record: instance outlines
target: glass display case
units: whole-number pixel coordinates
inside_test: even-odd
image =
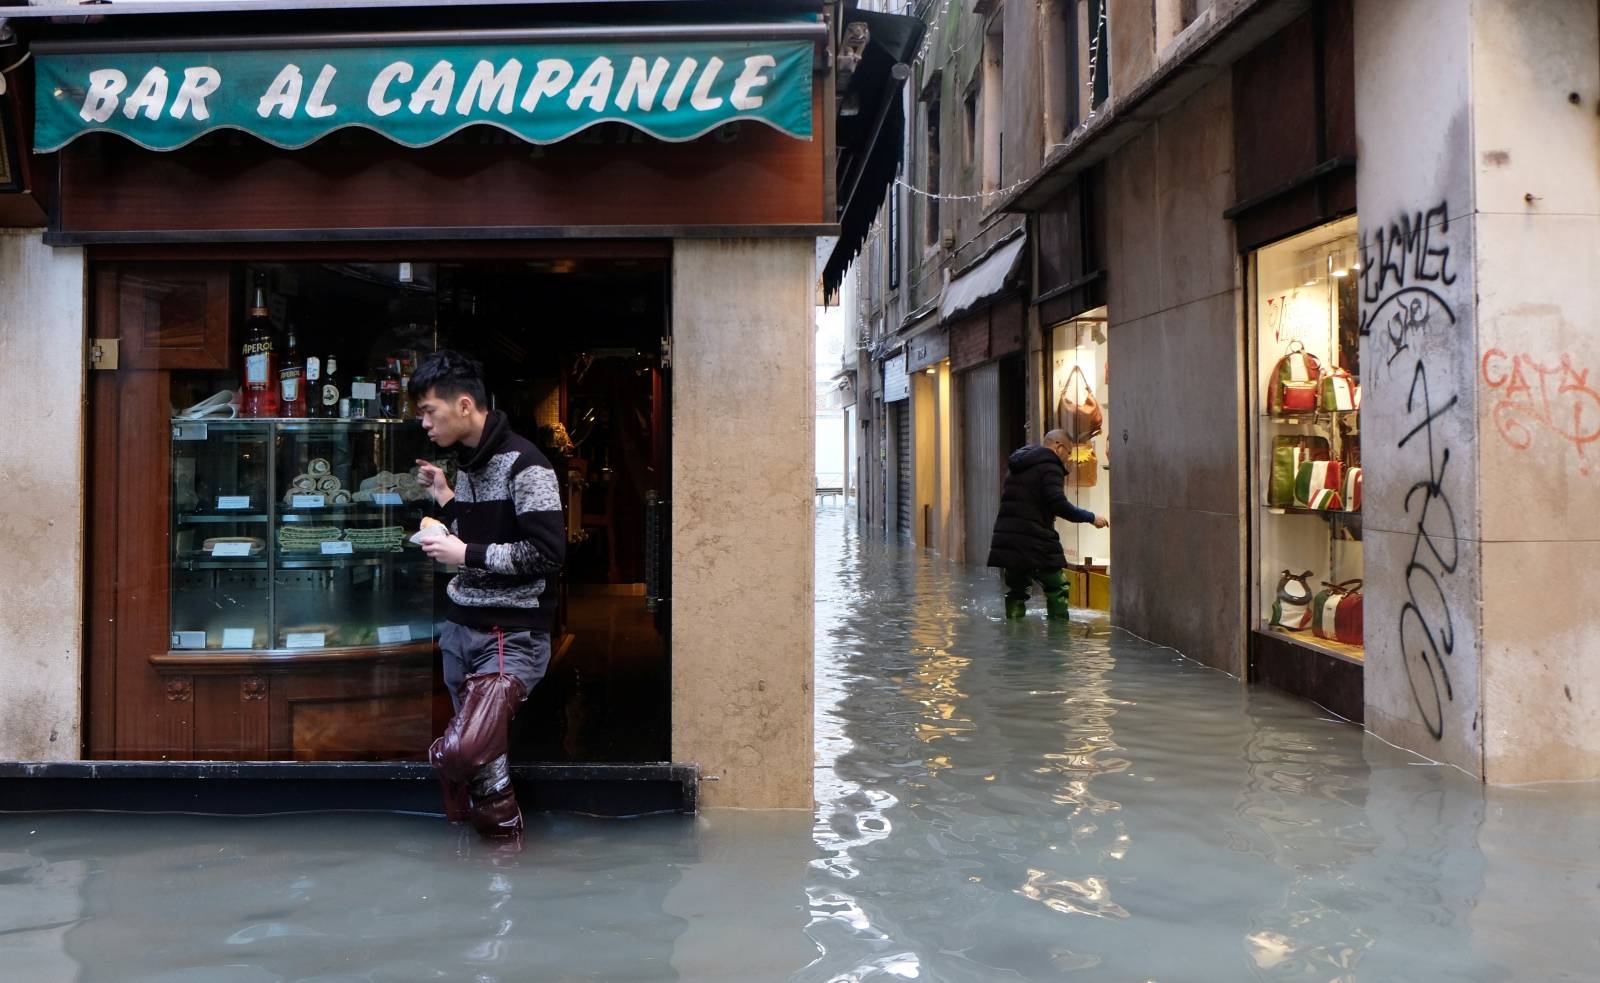
[[[1257,624],[1262,629],[1358,662],[1363,657],[1362,586],[1362,497],[1358,283],[1360,270],[1353,216],[1266,247],[1252,254],[1256,357],[1254,445],[1259,479],[1254,490],[1256,512]]]
[[[171,649],[176,653],[211,650],[292,653],[329,649],[386,647],[430,643],[436,632],[434,563],[408,539],[418,528],[427,499],[414,477],[416,459],[430,451],[425,435],[414,421],[371,419],[177,419],[171,422]]]

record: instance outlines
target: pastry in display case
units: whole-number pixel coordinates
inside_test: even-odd
[[[289,653],[326,649],[384,647],[431,641],[434,636],[434,563],[408,538],[419,528],[427,498],[415,479],[414,461],[429,451],[425,436],[413,420],[292,418],[268,419],[175,419],[172,424],[171,647],[175,653],[191,650],[250,650]]]

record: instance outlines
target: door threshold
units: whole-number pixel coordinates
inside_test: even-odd
[[[0,814],[90,810],[138,813],[190,813],[249,816],[331,811],[403,812],[442,815],[439,786],[433,768],[424,762],[160,761],[77,761],[69,762],[0,762]],[[510,771],[524,811],[552,811],[618,817],[665,813],[694,814],[697,810],[698,766],[669,762],[513,764]]]

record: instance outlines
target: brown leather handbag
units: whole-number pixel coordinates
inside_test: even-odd
[[[1104,423],[1104,412],[1080,366],[1074,365],[1061,391],[1057,409],[1058,427],[1064,431],[1072,441],[1079,443],[1087,442],[1100,433]]]

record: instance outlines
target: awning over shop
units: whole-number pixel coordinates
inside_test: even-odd
[[[904,135],[903,87],[924,31],[923,21],[910,16],[851,10],[845,17],[845,39],[838,57],[842,65],[853,65],[847,81],[839,85],[840,113],[837,130],[838,162],[836,166],[840,236],[823,270],[823,288],[830,297],[835,294],[851,261],[858,253],[899,169]]]
[[[1016,281],[1026,241],[1025,235],[1019,234],[1006,242],[968,271],[952,280],[945,289],[940,308],[941,319],[948,321],[994,297]]]
[[[176,149],[214,130],[244,131],[282,148],[300,148],[346,126],[369,129],[407,147],[427,146],[475,123],[497,127],[535,144],[553,143],[602,122],[621,122],[665,141],[689,141],[731,121],[755,121],[802,140],[812,138],[812,40],[654,39],[639,31],[591,40],[547,41],[561,32],[490,32],[447,43],[432,36],[326,35],[310,38],[240,38],[217,44],[143,39],[134,44],[36,43],[35,150],[54,151],[86,133],[109,131],[155,151]]]

